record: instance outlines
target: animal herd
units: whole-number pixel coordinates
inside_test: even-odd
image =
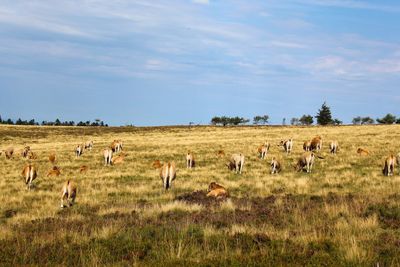
[[[293,168],[300,173],[300,171],[311,172],[316,158],[325,159],[318,154],[322,151],[323,144],[321,136],[317,136],[303,143],[303,153],[298,159]],[[166,190],[170,189],[177,175],[177,170],[175,162],[171,161],[163,163],[157,160],[153,162],[153,168],[159,169],[159,177],[161,178],[163,187]],[[103,150],[104,166],[116,165],[124,162],[126,154],[122,152],[124,143],[120,140],[114,140],[109,147]],[[77,192],[77,186],[72,180],[68,180],[62,185],[61,203],[61,207],[72,206],[75,200]],[[241,153],[236,153],[231,155],[226,164],[229,170],[233,171],[237,174],[242,174],[245,162],[245,155]],[[23,167],[22,175],[28,190],[33,189],[33,181],[38,177],[38,171],[34,164],[30,163]],[[394,175],[395,170],[395,166],[400,164],[400,152],[397,156],[391,155],[384,160],[383,175],[388,176]],[[213,197],[217,198],[230,196],[228,192],[222,185],[212,182],[208,188],[207,197]],[[76,146],[74,153],[77,158],[82,156],[85,151],[91,151],[95,145],[92,140]],[[61,174],[60,168],[56,166],[57,158],[55,153],[51,153],[48,158],[53,165],[52,169],[47,173],[47,177],[58,176]],[[271,146],[269,142],[265,142],[257,148],[258,157],[262,160],[266,159]],[[270,174],[279,174],[282,170],[282,163],[273,155],[270,164],[271,169]],[[293,149],[293,138],[281,140],[279,144],[287,155],[292,153]],[[32,160],[37,159],[37,154],[33,152],[28,145],[21,150],[21,157]],[[191,169],[195,168],[196,162],[194,154],[189,151],[186,155],[186,168]],[[329,153],[333,154],[337,154],[339,147],[339,143],[335,140],[330,142],[329,147]],[[0,150],[0,156],[4,153],[6,159],[11,160],[14,154],[14,148],[11,147],[5,150]],[[357,153],[362,156],[367,156],[371,153],[363,148],[358,148]],[[215,155],[219,158],[225,158],[225,152],[219,149]],[[87,171],[88,167],[84,165],[79,168],[81,173]]]

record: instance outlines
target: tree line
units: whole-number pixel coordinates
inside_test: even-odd
[[[40,123],[36,121],[35,120],[35,119],[28,120],[16,119],[18,120],[14,121],[11,119],[3,120],[1,116],[0,117],[0,124],[15,125],[33,125],[40,126],[38,125],[47,126],[89,126],[104,127],[108,127],[108,124],[106,124],[101,120],[97,119],[93,122],[89,121],[80,121],[76,123],[73,121],[66,121],[62,122],[61,120],[57,119],[54,121],[43,121]]]
[[[305,114],[298,118],[293,118],[289,121],[291,125],[300,125],[307,126],[312,125],[315,123],[318,125],[340,125],[344,123],[340,119],[332,117],[331,110],[329,106],[324,102],[319,110],[315,116],[309,114]],[[365,125],[378,123],[379,124],[400,124],[400,116],[398,118],[394,115],[390,113],[381,118],[374,119],[368,116],[366,117],[362,117],[360,116],[353,118],[352,123],[355,125]],[[222,116],[220,117],[216,116],[211,119],[211,124],[224,126],[231,125],[241,125],[248,124],[251,120],[241,117],[232,117]],[[269,123],[269,115],[258,115],[253,118],[253,125],[265,125]],[[285,125],[286,123],[286,118],[284,118],[282,124]]]

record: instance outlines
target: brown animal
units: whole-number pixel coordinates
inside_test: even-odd
[[[112,164],[115,165],[122,164],[124,161],[126,155],[122,154],[117,156],[116,156],[112,158]]]
[[[74,182],[73,182],[69,180],[66,182],[65,182],[62,188],[61,204],[61,208],[67,207],[68,206],[64,205],[64,201],[66,201],[69,207],[70,207],[74,204],[77,192],[77,187]]]
[[[28,191],[29,190],[31,189],[33,185],[32,183],[37,177],[37,171],[36,167],[30,164],[29,164],[25,166],[22,172],[22,176],[25,178],[25,182],[27,186]]]
[[[56,160],[56,155],[53,153],[49,155],[49,161],[53,164],[55,164]]]
[[[208,188],[208,192],[206,196],[209,197],[221,198],[224,197],[229,197],[229,193],[228,192],[224,187],[220,185],[215,182],[211,182]]]
[[[189,152],[188,152],[186,156],[186,161],[187,165],[186,163],[187,168],[189,168],[190,169],[195,167],[195,158],[193,153]]]
[[[330,153],[332,154],[336,154],[339,148],[338,142],[335,140],[333,141],[331,141],[330,146]]]
[[[103,155],[105,163],[104,166],[111,165],[112,163],[113,154],[113,150],[111,149],[106,149],[103,151]]]
[[[371,153],[367,150],[362,148],[358,148],[357,151],[357,152],[360,156],[364,155],[368,155]]]
[[[32,152],[34,151],[29,151],[28,156],[29,159],[32,160],[36,160],[38,158],[36,153]]]
[[[6,148],[5,155],[7,159],[11,159],[13,155],[14,151],[14,148],[11,147],[7,149]]]
[[[216,154],[218,158],[222,158],[225,157],[225,152],[222,150],[218,150]]]
[[[27,158],[28,156],[29,151],[30,153],[30,148],[31,147],[27,146],[22,150],[21,156],[22,155],[23,158]]]
[[[83,164],[80,168],[80,173],[86,172],[89,168],[88,166],[84,165]]]
[[[315,151],[319,152],[322,148],[322,138],[321,136],[318,136],[314,137],[311,141],[311,151]]]
[[[315,157],[317,157],[321,159],[323,159],[323,157],[314,155],[314,152],[305,152],[298,160],[298,161],[295,167],[296,171],[301,172],[305,167],[308,174],[309,173],[313,170],[312,169],[315,159]]]
[[[122,151],[123,147],[122,145],[122,141],[120,140],[114,140],[110,146],[110,147],[114,153],[118,153],[118,152]]]
[[[90,150],[91,151],[93,147],[94,143],[92,140],[90,141],[85,142],[84,147],[85,150]]]
[[[155,169],[159,169],[163,166],[159,160],[155,160],[152,165],[153,168]]]
[[[279,161],[274,157],[273,157],[271,161],[271,174],[275,174],[280,172],[281,170],[281,165]]]
[[[82,144],[78,144],[80,145],[77,145],[75,149],[75,153],[76,157],[80,157],[83,153],[84,147]]]
[[[169,163],[164,163],[164,164],[160,171],[160,177],[162,180],[164,189],[167,190],[172,186],[172,181],[174,181],[176,177],[176,167],[174,162],[167,162]]]
[[[311,151],[311,141],[305,141],[303,145],[303,150],[307,152],[307,151]]]
[[[257,150],[260,158],[262,159],[266,159],[265,158],[269,150],[270,146],[271,145],[267,142],[266,141],[263,145],[259,146]]]
[[[396,157],[393,155],[391,155],[386,158],[384,163],[384,167],[382,171],[384,176],[393,176],[394,172],[394,170],[396,162]]]
[[[282,146],[285,152],[288,154],[292,152],[293,144],[293,140],[291,139],[287,139],[289,140],[281,140],[280,144],[278,145],[281,146]]]
[[[52,166],[54,167],[48,172],[47,177],[59,176],[61,174],[60,169],[60,168],[56,166]]]
[[[230,160],[226,165],[230,171],[235,170],[236,174],[238,173],[242,174],[243,167],[244,165],[245,157],[243,154],[239,153],[240,154],[234,154],[232,155]]]

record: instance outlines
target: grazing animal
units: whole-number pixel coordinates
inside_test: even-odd
[[[14,148],[11,147],[7,149],[6,148],[5,155],[7,159],[11,159],[13,155],[14,151]]]
[[[229,197],[229,193],[228,192],[224,187],[220,185],[215,182],[211,182],[208,188],[208,192],[206,196],[209,197],[221,198],[224,197]]]
[[[393,155],[391,155],[386,158],[384,163],[384,167],[382,171],[384,176],[393,176],[394,172],[394,169],[396,161],[396,157]]]
[[[195,167],[195,158],[193,154],[194,153],[188,152],[186,156],[186,162],[187,168],[189,168],[190,169]]]
[[[68,206],[70,207],[74,204],[77,192],[77,187],[74,182],[73,182],[69,180],[66,182],[65,182],[62,188],[61,203],[61,208],[67,207],[64,203],[64,201],[66,201]]]
[[[360,156],[364,155],[368,155],[371,153],[367,150],[362,148],[358,148],[357,151],[357,152]]]
[[[49,161],[53,164],[55,164],[56,160],[56,155],[53,153],[49,155]]]
[[[123,147],[122,145],[123,145],[121,140],[114,140],[110,146],[110,147],[114,153],[118,153],[118,152],[122,151]]]
[[[84,149],[83,145],[80,144],[79,146],[78,144],[75,150],[75,153],[76,157],[80,157],[83,153],[83,147]]]
[[[80,173],[86,172],[89,168],[88,166],[84,165],[83,164],[80,168]]]
[[[89,150],[91,151],[94,145],[94,143],[91,139],[90,141],[85,142],[84,147],[85,150]]]
[[[331,141],[330,144],[330,153],[332,154],[336,154],[338,150],[339,146],[337,141],[335,140],[333,141]]]
[[[239,153],[240,154],[234,154],[232,155],[230,160],[226,165],[230,171],[235,170],[236,174],[238,173],[242,174],[243,167],[244,165],[245,157],[243,154]]]
[[[153,168],[155,169],[159,169],[163,166],[159,160],[155,160],[152,165]]]
[[[2,155],[3,151],[4,150],[0,150],[0,157]]]
[[[111,163],[112,161],[112,165],[116,165],[121,164],[123,163],[126,155],[122,154],[117,156],[116,156],[112,158]]]
[[[30,148],[31,147],[27,146],[22,150],[21,156],[22,155],[23,158],[27,158],[28,156],[29,151],[30,153]]]
[[[305,141],[303,145],[303,150],[307,152],[307,151],[311,151],[311,141]]]
[[[291,139],[287,139],[289,140],[281,140],[280,145],[281,147],[282,145],[284,150],[287,154],[291,153],[293,146],[293,140]]]
[[[281,165],[279,161],[274,157],[273,157],[271,161],[271,174],[275,174],[280,172],[281,170]]]
[[[319,152],[322,148],[322,138],[321,136],[318,136],[314,137],[311,141],[311,151],[315,151]]]
[[[261,159],[265,159],[266,156],[269,150],[270,146],[271,145],[267,142],[264,143],[264,144],[258,147],[258,150],[259,156]]]
[[[105,163],[104,165],[106,165],[104,166],[110,165],[112,164],[113,152],[113,150],[111,149],[106,149],[103,151],[103,155]]]
[[[218,158],[222,158],[225,157],[225,152],[222,150],[218,150],[216,154]]]
[[[295,167],[296,171],[301,172],[305,167],[308,174],[309,173],[313,170],[312,169],[315,159],[315,157],[317,157],[321,159],[323,159],[324,158],[320,156],[316,156],[314,152],[305,152],[298,160],[298,161]]]
[[[164,163],[164,164],[160,171],[160,177],[162,180],[164,189],[167,190],[172,186],[172,181],[174,181],[176,177],[176,167],[174,162],[167,162],[169,163]]]
[[[59,176],[61,174],[60,169],[60,168],[56,166],[52,166],[54,167],[48,172],[47,177]]]
[[[37,177],[37,172],[36,167],[30,164],[29,164],[25,166],[22,172],[22,176],[25,178],[25,182],[27,186],[27,188],[29,191],[32,187],[32,183]]]

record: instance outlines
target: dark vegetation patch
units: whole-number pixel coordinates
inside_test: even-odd
[[[378,216],[379,222],[386,228],[400,229],[400,205],[395,205],[388,203],[377,203],[379,204],[370,205],[367,209],[365,213],[366,216],[368,216],[375,213]]]
[[[186,193],[175,197],[175,200],[177,200],[185,202],[189,204],[199,204],[207,207],[216,206],[220,205],[220,204],[226,200],[226,198],[221,198],[207,197],[207,191],[203,190],[198,190],[200,191],[195,191],[190,193]]]

